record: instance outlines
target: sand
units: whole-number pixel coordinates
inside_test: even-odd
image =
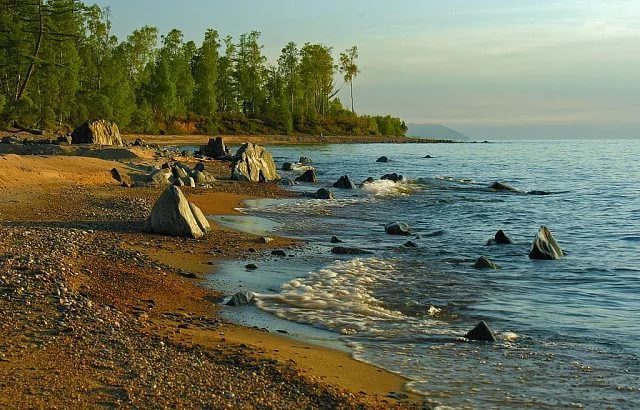
[[[300,390],[310,403],[320,397],[330,397],[343,407],[360,406],[382,408],[399,405],[414,408],[421,399],[409,393],[409,401],[403,404],[385,396],[391,392],[402,392],[407,379],[353,359],[346,353],[299,342],[279,335],[222,322],[217,316],[220,293],[202,287],[202,276],[213,272],[212,261],[224,259],[245,259],[250,247],[259,252],[271,247],[284,248],[302,245],[286,238],[277,238],[267,246],[257,236],[233,231],[214,224],[212,234],[200,241],[147,234],[142,231],[143,221],[163,188],[123,188],[111,177],[110,170],[115,167],[125,174],[134,170],[117,162],[93,158],[79,157],[0,155],[0,184],[5,194],[0,199],[0,228],[4,233],[4,239],[26,235],[37,244],[41,235],[50,235],[57,240],[67,235],[82,235],[82,241],[93,245],[69,255],[60,252],[60,262],[69,269],[56,272],[63,287],[80,300],[90,300],[86,311],[106,306],[108,311],[119,315],[122,328],[126,328],[126,343],[137,344],[146,337],[165,341],[173,350],[177,364],[185,354],[201,355],[195,346],[201,346],[205,353],[232,351],[251,367],[252,360],[270,366],[265,360],[276,360],[273,365],[284,378],[290,377],[306,386]],[[73,402],[95,407],[99,401],[118,405],[124,403],[119,395],[106,397],[90,388],[90,380],[112,380],[111,374],[125,372],[126,363],[138,360],[146,366],[154,365],[141,352],[105,367],[78,368],[78,358],[71,345],[54,338],[48,354],[40,354],[38,344],[20,345],[23,361],[0,360],[0,376],[11,377],[11,384],[0,383],[0,407],[17,403],[57,403],[63,407]],[[260,196],[273,197],[289,195],[273,184],[234,183],[222,181],[211,189],[185,189],[186,196],[208,214],[225,215],[237,214],[242,201]],[[46,379],[53,372],[77,381],[79,390],[55,390],[56,383],[39,385],[35,392],[30,388],[31,376]],[[195,404],[172,396],[169,387],[156,403],[148,402],[149,407],[188,407]],[[13,313],[11,301],[0,294],[0,310],[5,311],[6,324],[27,319]],[[126,392],[133,404],[138,397],[146,397],[146,386],[133,384]],[[48,320],[35,310],[26,312],[32,323]],[[175,375],[188,377],[191,369],[176,364]],[[0,332],[0,347],[18,340]],[[273,403],[295,400],[283,391]],[[20,260],[18,253],[31,251],[19,246],[9,260]],[[210,168],[226,172],[226,164],[207,164]],[[2,275],[20,275],[20,270],[6,268]],[[90,343],[86,350],[87,360],[101,353],[92,351]],[[201,382],[214,385],[221,382],[212,377]],[[81,315],[75,328],[79,333],[83,328]],[[44,303],[57,303],[55,299],[37,299]],[[263,390],[264,382],[257,382],[256,392]],[[110,250],[103,254],[90,250],[102,248]],[[236,388],[252,390],[248,384],[240,384]],[[89,333],[85,337],[88,342],[95,336]],[[56,355],[70,359],[56,361]],[[24,370],[27,363],[31,373]]]

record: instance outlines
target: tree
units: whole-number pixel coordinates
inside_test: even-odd
[[[299,82],[299,52],[295,42],[290,42],[281,50],[281,54],[278,60],[278,69],[286,84],[285,86],[289,98],[291,114],[295,113],[295,104],[300,85]]]
[[[358,57],[358,53],[357,46],[354,46],[348,49],[343,53],[340,54],[340,63],[339,70],[343,75],[344,81],[350,85],[351,107],[352,113],[356,114],[354,109],[353,86],[353,81],[356,76],[360,73],[359,69],[355,62]]]
[[[266,58],[261,54],[262,47],[258,42],[261,33],[257,31],[253,31],[241,35],[237,46],[236,61],[234,75],[237,86],[238,98],[242,103],[242,110],[245,115],[251,116],[255,116],[257,112],[257,107],[263,103],[263,88],[266,75],[266,70],[265,66]]]
[[[335,67],[331,52],[332,48],[321,44],[314,44],[306,43],[300,51],[300,74],[305,96],[307,100],[307,104],[312,100],[314,109],[316,114],[325,115],[331,98],[335,96],[333,79]]]
[[[218,110],[225,113],[230,112],[234,112],[237,110],[236,85],[234,75],[234,63],[236,52],[236,47],[231,37],[227,36],[224,40],[225,46],[225,54],[219,57],[218,62],[218,73],[216,83],[218,107]]]
[[[193,106],[194,112],[201,115],[210,116],[214,114],[217,110],[218,105],[216,84],[218,79],[218,61],[219,59],[218,50],[220,46],[218,32],[209,28],[205,34],[203,44],[197,52],[194,61],[194,68],[193,68],[195,84],[195,89],[193,101]]]

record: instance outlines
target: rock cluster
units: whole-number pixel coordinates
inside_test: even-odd
[[[234,158],[234,166],[233,164],[231,179],[240,181],[263,182],[267,182],[279,179],[273,159],[272,155],[264,147],[250,143],[246,143],[240,147]]]
[[[71,135],[72,139],[72,144],[92,144],[110,146],[123,146],[123,142],[118,127],[115,123],[100,119],[87,121],[75,129]]]

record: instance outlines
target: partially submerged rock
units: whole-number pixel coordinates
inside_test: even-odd
[[[281,169],[284,171],[292,171],[293,169],[293,163],[291,162],[284,162]]]
[[[498,230],[494,235],[495,236],[487,241],[487,245],[491,245],[498,244],[502,245],[513,244],[513,242],[511,238],[502,230]]]
[[[418,246],[415,242],[411,241],[407,241],[407,242],[403,244],[403,247],[412,248],[417,248]]]
[[[306,182],[315,183],[318,181],[316,171],[312,169],[309,169],[295,179],[295,181],[302,182]]]
[[[558,259],[565,255],[564,253],[549,230],[546,226],[541,226],[541,227],[533,240],[529,255],[530,259],[553,260]]]
[[[383,156],[379,157],[376,161],[376,162],[381,163],[387,163],[389,160],[387,156]]]
[[[95,120],[87,121],[75,129],[72,134],[72,144],[92,144],[110,146],[123,146],[123,142],[119,130],[118,126],[114,123],[105,120],[97,119]]]
[[[299,163],[303,165],[310,165],[314,162],[312,160],[306,157],[303,156],[299,158]]]
[[[316,193],[310,195],[314,198],[317,199],[334,199],[336,198],[334,193],[324,188],[320,188]]]
[[[501,192],[519,192],[518,190],[514,188],[507,184],[497,181],[496,181],[490,185],[489,188],[490,189],[494,191]]]
[[[334,188],[345,189],[356,189],[355,185],[350,179],[347,175],[344,175],[339,178],[333,185]]]
[[[483,319],[476,326],[465,335],[465,338],[470,340],[483,341],[495,342],[497,340],[489,327]]]
[[[390,180],[394,182],[398,182],[403,180],[404,178],[403,176],[396,173],[392,173],[390,174],[386,174],[381,177],[381,180]]]
[[[225,305],[232,306],[237,306],[250,305],[255,303],[255,297],[253,293],[249,292],[238,292],[232,296],[230,300]]]
[[[193,238],[197,239],[203,237],[208,226],[206,219],[200,210],[194,204],[190,204],[177,186],[170,186],[161,194],[153,208],[150,215],[146,220],[145,229],[148,232]]]
[[[385,231],[387,234],[394,235],[402,235],[406,236],[411,235],[411,232],[409,226],[405,223],[394,222],[387,224],[385,227]]]
[[[340,246],[332,248],[331,253],[336,254],[347,255],[368,254],[372,254],[372,252],[358,248],[348,247],[343,247]]]
[[[483,256],[482,256],[477,259],[477,260],[473,266],[477,269],[498,269],[501,267],[487,258]]]
[[[246,143],[240,147],[235,157],[235,162],[232,171],[232,179],[235,180],[257,182],[267,182],[279,179],[274,161],[272,155],[264,147],[250,143]]]
[[[330,242],[333,243],[343,243],[343,241],[336,236],[332,236]]]

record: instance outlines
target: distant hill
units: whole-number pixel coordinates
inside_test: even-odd
[[[443,139],[447,139],[461,141],[466,141],[470,139],[463,134],[450,128],[440,124],[420,124],[410,123],[407,124],[408,128],[407,135],[423,138]]]

